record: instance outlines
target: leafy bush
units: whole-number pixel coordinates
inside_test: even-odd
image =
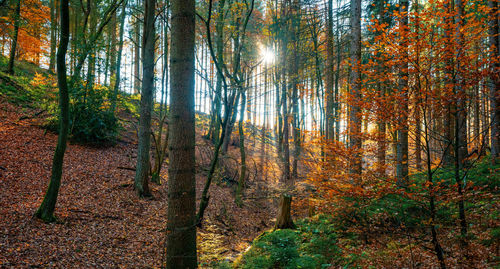
[[[101,145],[114,142],[118,134],[119,128],[118,118],[109,110],[109,89],[105,87],[86,87],[83,85],[80,87],[76,87],[70,90],[70,139],[74,142],[95,145]],[[48,119],[46,126],[49,130],[58,131],[58,114],[55,113],[52,117]]]
[[[106,87],[86,87],[84,86],[80,88],[76,87],[71,91],[70,118],[70,131],[72,140],[76,142],[95,144],[100,144],[114,141],[118,133],[118,121],[114,114],[109,109],[109,104],[107,103],[109,91]]]
[[[297,222],[297,230],[278,230],[267,232],[255,240],[250,250],[243,255],[240,262],[236,267],[241,268],[255,269],[260,268],[322,268],[330,266],[329,262],[337,262],[340,252],[336,244],[336,238],[331,218],[326,216],[318,216],[312,219],[301,220]]]

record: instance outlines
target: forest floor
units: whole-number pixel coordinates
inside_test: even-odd
[[[0,197],[0,268],[7,268],[150,268],[160,267],[165,236],[167,184],[157,185],[151,184],[153,199],[138,198],[133,188],[134,171],[122,167],[134,168],[137,147],[135,138],[130,135],[123,135],[114,147],[100,148],[69,144],[65,156],[63,177],[56,209],[57,223],[46,224],[32,216],[41,202],[49,181],[52,157],[58,136],[40,127],[42,120],[32,109],[18,107],[0,98],[0,189],[3,193]],[[211,199],[202,228],[198,230],[199,263],[201,267],[208,267],[211,262],[222,258],[233,259],[247,248],[257,235],[272,226],[275,209],[275,200],[266,198],[247,200],[241,208],[234,203],[234,186],[222,183],[212,185],[210,191]],[[199,199],[206,178],[203,165],[197,168],[197,196]],[[197,144],[204,144],[203,139],[197,132]],[[162,177],[165,182],[167,168],[163,168]],[[256,196],[247,193],[247,197]]]

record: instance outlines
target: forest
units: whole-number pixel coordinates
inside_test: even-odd
[[[500,1],[491,0],[0,0],[0,253],[0,268],[470,268],[498,268],[500,263]]]

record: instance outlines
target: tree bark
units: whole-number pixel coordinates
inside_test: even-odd
[[[409,44],[408,39],[408,22],[409,18],[408,13],[409,0],[401,0],[400,3],[402,15],[400,31],[401,45],[403,50],[402,55],[402,61],[399,72],[399,89],[401,96],[400,102],[401,108],[399,112],[399,120],[397,128],[397,150],[396,154],[397,161],[397,165],[396,169],[397,173],[397,185],[401,187],[407,187],[409,178],[408,175],[408,118],[409,111],[408,104],[409,95],[408,85],[408,75],[409,77],[408,69],[409,65],[407,60],[408,56],[408,48]]]
[[[49,66],[49,71],[51,72],[55,72],[56,53],[57,39],[57,23],[56,8],[57,10],[56,4],[56,0],[50,0],[49,4],[50,4],[50,45]]]
[[[491,130],[490,134],[491,152],[491,161],[493,165],[500,162],[500,72],[500,62],[492,60],[490,66],[490,76],[488,86],[489,86],[490,108],[490,120]],[[489,0],[488,4],[491,10],[490,12],[489,29],[489,44],[492,49],[490,59],[496,59],[499,57],[500,51],[498,36],[499,32],[498,7],[498,2],[494,0]]]
[[[169,128],[169,155],[170,161],[168,187],[167,234],[166,251],[166,268],[172,269],[181,268],[197,268],[196,241],[196,212],[195,147],[194,76],[195,17],[195,0],[174,0],[172,4],[172,19],[170,72],[171,84],[170,98],[171,102]]]
[[[236,194],[236,203],[240,206],[243,204],[241,198],[243,190],[245,186],[246,168],[247,170],[246,161],[245,145],[244,122],[246,96],[245,92],[241,89],[241,98],[240,117],[238,125],[240,145],[240,157],[241,161],[240,172]]]
[[[140,57],[140,35],[140,23],[138,19],[136,19],[134,28],[135,32],[134,53],[134,85],[134,94],[136,94],[140,92]]]
[[[61,0],[61,38],[57,54],[57,75],[59,90],[59,97],[60,119],[59,132],[57,144],[52,163],[51,176],[48,188],[43,201],[35,214],[35,216],[47,222],[52,222],[56,220],[54,216],[55,205],[56,205],[62,175],[64,155],[66,147],[69,129],[69,93],[66,72],[66,64],[65,60],[69,39],[69,7],[68,0]]]
[[[144,19],[144,28],[142,49],[143,73],[140,107],[139,134],[138,153],[135,180],[135,188],[139,196],[151,196],[148,184],[150,165],[151,125],[151,116],[153,105],[154,81],[155,53],[155,8],[156,0],[145,0],[144,5],[145,12]]]
[[[334,112],[334,95],[333,91],[334,85],[334,73],[333,37],[333,0],[328,0],[327,6],[326,37],[326,60],[325,83],[326,107],[325,119],[326,117],[326,138],[330,140],[335,139],[334,126],[335,121]]]
[[[361,129],[361,109],[358,104],[361,100],[361,71],[359,67],[361,60],[361,0],[351,0],[350,4],[351,6],[351,15],[350,19],[351,29],[351,61],[353,65],[350,78],[350,85],[352,101],[350,105],[349,126],[349,148],[353,151],[353,155],[350,161],[349,173],[360,178],[362,171],[362,156],[361,152],[362,148]]]
[[[9,56],[9,60],[8,64],[7,73],[12,74],[14,74],[14,61],[15,59],[18,40],[18,36],[20,23],[20,16],[21,0],[18,0],[16,6],[14,17],[14,31],[12,39],[10,52]]]
[[[459,56],[464,53],[457,52],[457,72],[455,86],[455,93],[457,95],[457,108],[455,114],[455,179],[457,186],[457,191],[459,198],[458,204],[459,208],[460,230],[461,235],[460,240],[462,250],[466,251],[465,248],[467,243],[466,239],[467,231],[467,225],[465,213],[464,198],[462,187],[462,184],[465,184],[465,180],[462,180],[461,172],[464,168],[464,167],[468,153],[467,143],[467,106],[466,102],[467,98],[467,94],[464,86],[464,80],[461,73],[465,69]],[[463,49],[464,37],[461,31],[463,29],[464,3],[460,0],[456,0],[457,9],[456,22],[457,26],[456,33],[458,41],[458,47],[459,51]],[[469,254],[465,253],[466,260]]]
[[[292,196],[291,196],[287,194],[282,194],[280,198],[280,202],[278,211],[278,215],[276,221],[274,229],[293,229],[295,228],[295,224],[293,222],[291,215],[291,206]]]
[[[120,88],[121,76],[121,65],[122,53],[124,40],[124,31],[126,12],[127,1],[125,1],[122,8],[120,20],[120,28],[119,37],[118,52],[115,70],[116,70],[116,73],[115,82],[113,86],[113,93],[111,101],[111,112],[114,113],[116,109],[118,92]]]

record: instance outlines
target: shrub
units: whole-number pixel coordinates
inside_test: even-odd
[[[109,110],[109,104],[108,99],[109,90],[105,87],[100,87],[86,88],[84,85],[80,87],[76,87],[70,91],[70,140],[73,142],[95,145],[105,145],[109,143],[114,143],[118,134],[119,128],[118,120],[114,114]],[[58,131],[58,115],[55,114],[49,118],[46,126],[49,130]]]
[[[240,262],[236,267],[252,269],[255,268],[321,268],[330,266],[329,262],[334,262],[338,260],[340,252],[336,244],[336,238],[331,218],[326,216],[319,216],[312,219],[301,220],[297,221],[297,230],[291,230],[287,229],[268,232],[256,239],[248,252],[243,255]]]

